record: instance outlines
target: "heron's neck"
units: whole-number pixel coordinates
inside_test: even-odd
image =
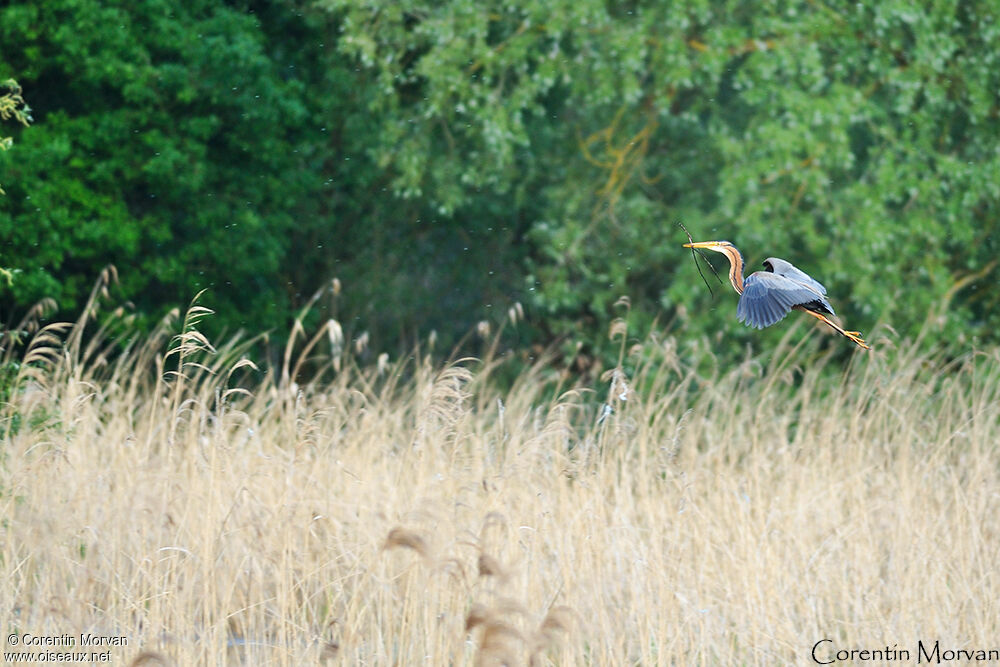
[[[730,261],[730,280],[732,285],[738,294],[742,295],[744,288],[744,279],[743,275],[744,267],[744,262],[741,253],[734,247],[728,247],[726,254]]]

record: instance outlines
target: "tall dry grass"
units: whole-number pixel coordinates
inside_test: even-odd
[[[215,346],[198,333],[197,320],[209,313],[194,307],[182,323],[168,320],[156,335],[130,342],[116,325],[97,331],[89,311],[75,325],[37,331],[4,412],[0,476],[0,627],[6,633],[124,635],[130,645],[112,649],[114,664],[230,664],[509,665],[805,664],[816,641],[829,637],[835,649],[895,647],[915,651],[917,640],[947,648],[991,648],[1000,642],[1000,366],[996,349],[946,360],[885,336],[841,370],[841,357],[818,350],[804,326],[792,327],[784,345],[730,368],[717,363],[708,343],[651,338],[627,350],[599,391],[562,385],[542,361],[503,392],[491,379],[503,362],[491,356],[436,366],[418,351],[409,359],[358,365],[335,322],[307,341],[298,329],[279,368],[257,368],[242,358],[252,341]],[[307,356],[335,349],[338,357],[305,365],[326,371],[318,382],[296,385],[292,371]],[[624,322],[611,333],[626,338]]]

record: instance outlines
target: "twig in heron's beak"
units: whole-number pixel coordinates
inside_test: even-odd
[[[709,267],[721,284],[722,280],[718,273],[711,264],[705,255],[698,249],[692,247],[691,249],[693,258],[697,269],[700,275],[708,288],[713,299],[714,299],[714,292],[704,275],[697,260],[699,253],[702,257],[702,258]],[[694,240],[682,222],[678,220],[678,224],[687,236],[690,243],[694,243]]]

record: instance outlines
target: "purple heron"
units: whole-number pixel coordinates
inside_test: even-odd
[[[804,312],[820,320],[842,335],[866,350],[870,349],[859,332],[845,330],[825,315],[837,317],[826,295],[826,287],[787,261],[777,258],[768,258],[762,263],[766,270],[755,272],[743,279],[744,261],[738,249],[728,241],[687,242],[683,247],[712,250],[726,256],[730,263],[729,279],[733,287],[740,296],[737,311],[739,321],[759,330],[781,321],[792,309]]]

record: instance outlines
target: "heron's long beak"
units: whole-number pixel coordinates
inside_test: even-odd
[[[682,244],[684,248],[713,248],[719,245],[719,241],[706,241],[704,242],[696,242]]]

